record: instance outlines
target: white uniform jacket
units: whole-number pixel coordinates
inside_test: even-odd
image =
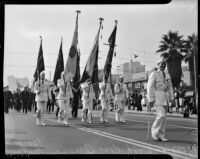
[[[43,84],[41,79],[40,82],[38,81],[35,82],[34,87],[34,91],[36,94],[35,101],[48,101],[48,99],[52,99],[51,94],[51,93],[48,82],[44,80],[43,82],[44,82]]]
[[[171,79],[170,75],[166,73],[165,74],[166,77],[163,76],[162,71],[158,70],[160,71],[155,71],[150,74],[147,85],[147,96],[148,102],[154,102],[154,105],[157,106],[167,106],[169,103],[171,99],[172,101],[174,97],[173,93],[173,89],[172,86]]]
[[[115,95],[116,93],[115,97],[115,101],[121,102],[125,102],[128,97],[128,90],[125,84],[120,83],[116,83],[115,86],[114,90],[115,88]]]
[[[57,82],[57,87],[59,88],[59,92],[57,98],[59,100],[61,100],[73,98],[73,95],[71,85],[68,81],[67,83],[67,87],[66,84],[65,86],[64,79],[59,79]],[[66,92],[65,90],[66,88]]]
[[[101,100],[103,100],[110,101],[113,97],[112,91],[110,83],[107,83],[103,82],[99,84],[100,93],[99,98]]]
[[[84,83],[83,84],[82,82],[81,87],[83,91],[82,98],[80,99],[85,100],[91,100],[96,99],[93,88],[93,86],[94,85],[90,84],[90,87],[87,82]]]

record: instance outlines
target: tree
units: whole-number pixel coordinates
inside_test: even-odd
[[[188,63],[190,73],[191,81],[192,88],[196,87],[195,86],[195,77],[194,72],[195,74],[194,69],[194,58],[197,60],[196,61],[196,68],[198,68],[197,65],[197,61],[198,57],[197,59],[198,52],[196,50],[196,55],[194,54],[195,52],[195,50],[193,49],[197,48],[198,42],[198,36],[194,34],[193,34],[189,36],[188,36],[186,41],[185,48],[186,50],[185,51],[186,53],[184,57],[184,61],[187,63]],[[193,56],[196,56],[196,59],[195,57]]]
[[[179,35],[178,31],[175,32],[169,31],[168,34],[162,36],[162,40],[160,42],[159,48],[156,53],[161,53],[161,56],[165,58],[166,59],[167,67],[169,73],[171,77],[173,87],[179,87],[180,81],[181,83],[182,70],[181,63],[183,59],[184,56],[182,54],[184,53],[185,49],[185,40],[184,40],[182,35]]]

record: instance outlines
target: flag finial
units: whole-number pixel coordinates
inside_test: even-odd
[[[76,10],[77,15],[80,13],[82,12],[80,10]]]
[[[103,20],[104,22],[104,18],[99,17],[101,18],[99,18],[100,22],[100,26],[102,23]]]
[[[61,35],[61,41],[63,41],[63,37]]]
[[[118,21],[116,19],[115,22],[117,26]]]
[[[41,43],[42,41],[42,36],[40,34],[39,38],[41,39]]]
[[[76,10],[77,16],[77,20],[78,18],[78,14],[82,13],[81,12],[80,10]]]
[[[102,21],[104,21],[104,18],[101,17],[99,18],[100,22],[100,29],[104,30],[103,29]],[[102,38],[102,32],[101,34],[101,40]]]

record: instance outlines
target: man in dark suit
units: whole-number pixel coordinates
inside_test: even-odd
[[[27,113],[28,109],[29,95],[29,92],[27,87],[24,87],[24,89],[21,93],[21,97],[23,105],[22,103],[23,114],[24,113],[28,114]]]
[[[72,105],[72,111],[71,112],[73,117],[76,118],[77,118],[78,110],[79,103],[81,95],[80,86],[79,87],[79,82],[75,82],[74,84],[73,82],[72,89],[73,94]]]
[[[4,87],[4,112],[8,114],[9,113],[9,109],[11,106],[13,100],[13,96],[11,91],[9,90],[9,86],[5,86],[7,87]]]
[[[19,112],[21,111],[21,93],[19,88],[17,88],[17,92],[15,93],[16,107],[16,111]]]

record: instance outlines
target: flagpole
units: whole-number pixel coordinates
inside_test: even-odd
[[[77,17],[76,17],[77,19],[76,19],[76,22],[77,22],[77,27],[78,27],[78,15],[82,12],[80,10],[76,10],[76,13],[77,13]],[[80,55],[79,54],[80,52],[78,51],[78,53],[77,53],[77,59],[81,57],[79,57]],[[78,68],[76,68],[76,72],[74,76],[75,79],[75,76],[77,75],[77,70]],[[80,48],[77,46],[77,51]],[[80,63],[80,59],[79,59],[79,61],[76,61]],[[76,64],[76,67],[77,67],[77,64]],[[77,32],[79,31],[77,30]],[[77,82],[76,80],[75,82]],[[77,45],[78,45],[78,42]],[[74,79],[73,82],[74,82]],[[78,29],[78,28],[77,28]],[[77,37],[78,38],[78,37]],[[78,39],[77,39],[78,40]],[[80,65],[79,66],[80,66]],[[80,78],[80,77],[79,77]]]
[[[36,69],[38,69],[37,72],[38,76],[39,86],[40,88],[40,77],[39,73],[40,75],[39,68]],[[39,37],[41,41],[41,46],[42,44],[42,36],[40,35]]]
[[[147,135],[147,142],[149,139],[149,133],[150,129],[149,131],[150,127],[150,117],[151,113],[150,115],[151,111],[149,104],[147,106],[148,113],[149,111],[148,116],[148,122]],[[149,107],[149,108],[148,109],[148,107]]]
[[[100,29],[102,25],[102,21],[104,21],[104,18],[101,17],[99,18],[100,22]]]

